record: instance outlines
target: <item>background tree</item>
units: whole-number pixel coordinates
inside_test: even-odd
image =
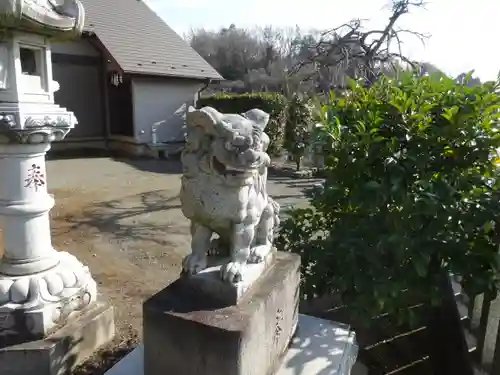
[[[263,51],[259,42],[251,33],[244,29],[238,28],[233,24],[228,28],[223,28],[217,32],[207,31],[202,29],[191,32],[188,37],[191,46],[228,80],[240,80],[252,69],[258,68],[263,57],[262,55]]]
[[[306,93],[317,92],[327,93],[332,89],[344,89],[349,78],[357,79],[362,78],[368,83],[372,82],[381,74],[395,75],[409,66],[416,68],[416,64],[405,56],[401,47],[403,38],[416,37],[423,41],[427,36],[417,32],[400,28],[398,24],[402,17],[415,9],[423,6],[423,0],[392,0],[389,17],[385,26],[380,29],[366,29],[364,21],[357,19],[325,31],[313,30],[304,31],[297,27],[285,29],[268,26],[259,28],[247,29],[240,28],[233,24],[218,31],[193,30],[186,38],[194,49],[222,74],[229,81],[215,88],[233,91],[270,91],[281,92],[290,98],[294,92]],[[432,69],[432,64],[422,63],[421,67]]]
[[[397,25],[401,18],[413,9],[424,6],[423,0],[392,0],[391,14],[385,26],[379,30],[365,30],[363,20],[356,19],[342,25],[323,32],[318,40],[309,44],[307,48],[309,55],[294,66],[292,73],[298,73],[305,67],[314,68],[308,78],[316,78],[323,93],[339,87],[345,87],[346,77],[358,79],[363,78],[369,85],[382,73],[390,68],[394,71],[398,71],[401,64],[414,65],[402,52],[402,39],[405,33],[423,40],[428,36],[411,30],[401,29]]]
[[[307,70],[293,76],[287,74],[290,70],[302,57],[305,52],[303,46],[310,42],[314,35],[320,35],[317,31],[302,32],[299,27],[282,29],[269,26],[244,29],[231,24],[229,28],[223,28],[218,31],[208,31],[203,29],[193,30],[185,37],[191,46],[215,68],[227,81],[211,87],[217,91],[264,91],[281,92],[289,96],[296,92],[308,92],[314,91],[314,84],[309,82],[303,83],[303,77]]]

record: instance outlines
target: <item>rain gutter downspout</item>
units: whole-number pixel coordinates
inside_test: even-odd
[[[212,83],[212,79],[208,78],[210,79],[207,79],[205,85],[199,90],[198,91],[196,95],[195,103],[194,103],[196,108],[199,98],[200,100],[201,94],[202,92],[207,89],[210,84]]]

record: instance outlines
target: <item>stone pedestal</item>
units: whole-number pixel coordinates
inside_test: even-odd
[[[286,351],[297,325],[300,275],[299,271],[300,259],[297,255],[279,252],[267,269],[239,301],[237,305],[230,305],[208,293],[189,277],[179,279],[145,302],[144,307],[144,375],[163,375],[167,373],[175,375],[272,375],[278,369],[282,357]]]
[[[0,375],[64,375],[100,346],[112,339],[114,332],[113,309],[103,301],[97,301],[96,284],[91,275],[89,269],[69,253],[56,251],[53,247],[51,241],[49,212],[54,205],[54,198],[47,191],[47,179],[45,165],[45,154],[54,138],[66,134],[71,126],[52,126],[48,115],[46,121],[23,129],[9,128],[0,119],[0,215],[2,219],[3,255],[0,261]]]
[[[93,303],[96,298],[96,285],[90,274],[89,269],[68,253],[58,252],[52,247],[49,217],[49,211],[54,205],[54,198],[47,193],[47,179],[45,167],[45,153],[51,146],[43,136],[40,143],[0,143],[0,171],[5,178],[0,178],[0,213],[2,220],[4,254],[0,261],[0,347],[45,337],[55,328],[76,313]],[[32,129],[32,136],[36,135],[37,129]],[[10,134],[15,134],[16,130],[11,130]]]
[[[112,311],[106,304],[97,302],[96,282],[92,279],[89,269],[68,253],[57,251],[52,247],[49,214],[55,200],[47,191],[47,179],[45,167],[45,155],[53,141],[62,140],[77,122],[73,113],[55,104],[53,94],[59,87],[52,79],[50,36],[75,36],[82,32],[84,21],[84,10],[79,0],[68,0],[56,5],[53,1],[2,0],[0,6],[0,76],[0,212],[3,240],[0,264],[0,375],[32,374],[43,375],[59,375],[76,365],[80,360],[114,335]]]

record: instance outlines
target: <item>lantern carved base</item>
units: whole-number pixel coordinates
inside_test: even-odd
[[[53,256],[57,266],[43,272],[22,276],[10,276],[0,274],[0,348],[7,346],[45,337],[58,327],[68,322],[75,314],[83,311],[96,300],[96,283],[92,278],[88,268],[80,263],[76,258],[68,253],[54,251]],[[4,263],[5,268],[9,269]]]
[[[28,103],[0,103],[0,143],[47,143],[64,139],[68,132],[73,128],[76,123],[76,119],[73,113],[57,105],[52,104]]]

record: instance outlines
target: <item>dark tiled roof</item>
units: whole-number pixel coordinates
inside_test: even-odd
[[[214,68],[210,65],[153,11],[142,0],[81,0],[86,12],[85,31],[93,32],[125,72],[133,74],[161,75],[202,79],[207,78],[218,79],[222,78]]]

